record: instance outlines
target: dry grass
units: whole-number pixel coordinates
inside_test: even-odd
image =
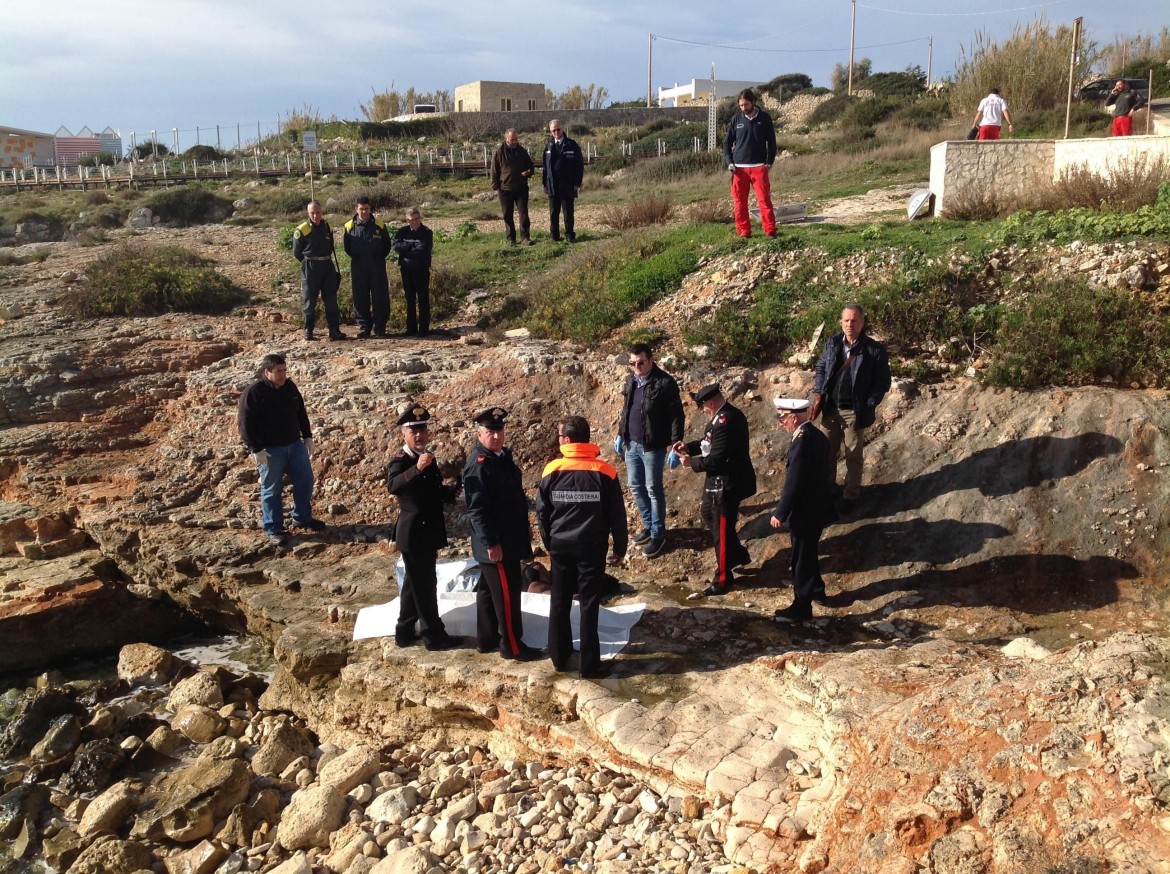
[[[687,223],[692,224],[729,223],[734,219],[726,201],[719,199],[707,199],[690,204],[684,210],[684,216]]]
[[[1056,208],[1084,207],[1129,212],[1156,202],[1159,186],[1170,180],[1170,161],[1163,155],[1151,156],[1142,155],[1123,166],[1107,165],[1104,172],[1097,172],[1084,165],[1065,170],[1053,185],[1053,191],[1059,204]]]
[[[616,230],[624,230],[658,224],[665,224],[673,214],[674,208],[669,198],[655,193],[649,193],[624,205],[609,205],[602,209],[600,219],[601,224]]]
[[[999,199],[994,191],[977,187],[973,187],[967,190],[950,194],[946,198],[942,218],[950,220],[969,221],[985,221],[995,219],[1009,212],[1008,205]]]

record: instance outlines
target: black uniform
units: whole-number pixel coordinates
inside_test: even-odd
[[[750,455],[748,425],[745,415],[726,400],[710,420],[704,439],[686,444],[692,469],[707,473],[700,513],[711,534],[716,556],[713,586],[722,590],[732,582],[732,568],[748,563],[751,557],[739,540],[736,529],[740,502],[756,493],[756,478]]]
[[[444,486],[438,464],[432,463],[420,472],[417,467],[418,455],[405,446],[390,461],[387,477],[387,489],[398,499],[399,513],[394,532],[395,542],[403,556],[405,574],[401,592],[399,620],[395,632],[395,638],[399,645],[408,645],[421,636],[425,644],[432,645],[447,642],[448,636],[437,610],[436,558],[438,550],[448,545],[442,504],[454,502],[459,486]]]
[[[392,241],[388,230],[383,222],[372,214],[366,222],[361,222],[356,215],[344,225],[343,246],[351,261],[351,280],[354,309],[359,328],[360,335],[369,335],[371,331],[380,336],[385,335],[390,311],[389,288],[385,262],[391,250]]]
[[[430,318],[429,283],[433,244],[433,232],[423,224],[416,230],[407,225],[396,232],[393,242],[393,249],[398,254],[400,271],[405,295],[407,310],[406,335],[426,336],[429,332]]]
[[[552,663],[557,670],[564,671],[574,650],[570,617],[574,593],[580,593],[580,672],[583,677],[597,674],[601,668],[598,622],[608,541],[612,534],[615,556],[624,557],[628,544],[628,528],[620,484],[613,466],[598,459],[600,448],[593,443],[563,443],[560,448],[562,456],[546,465],[538,491],[537,514],[542,539],[549,552],[551,564],[551,590],[548,643]]]
[[[825,527],[836,519],[831,483],[826,475],[830,445],[824,433],[806,421],[793,433],[787,454],[786,473],[782,494],[773,514],[791,533],[794,593],[794,604],[798,609],[810,611],[813,597],[825,597],[825,586],[819,570],[819,541]]]
[[[513,659],[525,653],[520,599],[522,586],[520,562],[533,556],[528,516],[528,502],[523,490],[521,472],[512,459],[511,450],[505,447],[498,456],[478,442],[464,468],[464,486],[473,555],[479,563],[481,576],[477,589],[477,646],[483,653],[497,648],[503,658]],[[502,560],[494,563],[488,556],[489,546],[502,547]]]
[[[300,224],[294,231],[293,248],[294,257],[301,263],[302,310],[306,337],[311,337],[316,321],[316,305],[319,295],[322,301],[330,337],[342,338],[340,327],[340,312],[337,301],[338,274],[334,262],[334,240],[332,230],[324,219],[317,224],[307,221]]]
[[[584,160],[579,145],[572,139],[566,136],[558,142],[554,139],[549,139],[545,147],[543,157],[543,186],[549,197],[550,213],[550,233],[554,241],[560,241],[560,212],[564,212],[566,240],[575,242],[574,219],[574,200],[577,195],[577,190],[583,184]]]

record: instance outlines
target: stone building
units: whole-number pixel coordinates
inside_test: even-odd
[[[534,111],[546,109],[545,85],[541,83],[524,83],[481,80],[459,86],[455,89],[454,100],[455,112],[491,112]]]

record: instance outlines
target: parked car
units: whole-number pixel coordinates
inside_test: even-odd
[[[1079,100],[1095,102],[1102,102],[1108,98],[1118,79],[1114,78],[1104,78],[1091,81],[1074,92],[1074,97]],[[1149,92],[1149,84],[1146,79],[1134,78],[1127,78],[1122,80],[1128,83],[1131,89],[1143,100],[1148,102]]]

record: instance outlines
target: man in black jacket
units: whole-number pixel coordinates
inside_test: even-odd
[[[391,250],[391,237],[384,223],[373,214],[369,197],[362,195],[356,198],[355,216],[345,224],[343,234],[344,250],[351,260],[351,284],[354,310],[359,327],[358,338],[368,338],[372,332],[379,337],[385,337],[390,307],[386,260]]]
[[[739,540],[736,529],[740,502],[756,493],[756,478],[750,455],[748,423],[743,413],[724,399],[718,384],[709,384],[692,395],[695,402],[710,418],[704,438],[690,443],[676,442],[673,448],[678,454],[688,457],[692,470],[706,474],[700,514],[710,531],[715,551],[716,563],[712,584],[705,589],[703,595],[715,596],[726,594],[733,581],[733,569],[750,563],[750,556]]]
[[[551,137],[546,144],[543,156],[543,187],[549,198],[550,210],[550,231],[553,241],[560,241],[560,214],[563,208],[566,240],[571,243],[575,242],[574,219],[574,201],[583,185],[584,160],[579,145],[565,134],[560,121],[555,119],[550,122]]]
[[[407,306],[406,335],[425,337],[430,333],[430,318],[429,284],[433,242],[433,232],[422,223],[419,208],[413,207],[406,212],[407,225],[400,228],[395,235],[392,248],[398,254],[399,266]]]
[[[662,552],[665,542],[665,499],[663,477],[666,454],[671,446],[682,439],[685,416],[676,380],[656,365],[650,345],[640,343],[631,347],[629,363],[632,369],[623,386],[623,405],[615,447],[619,453],[624,452],[628,484],[643,523],[642,531],[633,538],[634,544],[643,544],[642,553],[648,557],[655,557]]]
[[[842,331],[830,337],[816,365],[813,400],[809,415],[812,420],[823,413],[822,422],[828,433],[830,444],[828,462],[831,482],[835,485],[838,453],[843,444],[845,450],[846,472],[841,512],[849,513],[860,494],[863,466],[864,430],[875,422],[877,406],[892,385],[887,353],[883,345],[865,334],[865,313],[859,304],[846,304],[841,313]]]
[[[608,541],[612,535],[615,560],[623,560],[628,544],[627,522],[616,469],[598,458],[601,448],[589,442],[589,423],[581,416],[568,416],[558,424],[558,440],[562,457],[550,462],[544,469],[538,492],[537,513],[541,536],[551,560],[551,594],[548,645],[553,666],[559,671],[565,671],[574,648],[570,619],[574,593],[580,593],[580,674],[583,679],[608,676],[610,671],[601,667],[598,622]]]
[[[404,444],[391,460],[388,468],[387,488],[398,499],[399,513],[394,530],[395,542],[402,554],[405,567],[395,639],[398,646],[410,646],[421,638],[427,650],[443,650],[458,646],[461,640],[448,634],[438,613],[436,563],[438,550],[448,545],[442,504],[454,502],[461,484],[445,485],[434,455],[428,449],[430,412],[423,407],[412,405],[399,418]]]
[[[287,364],[284,355],[272,353],[263,357],[255,380],[241,395],[238,406],[238,428],[241,439],[247,447],[258,467],[261,486],[262,528],[273,546],[283,546],[285,541],[283,506],[283,481],[286,473],[292,483],[294,506],[292,518],[296,526],[318,531],[326,527],[325,523],[312,517],[311,506],[314,477],[310,458],[313,448],[311,428],[303,399],[294,382],[288,378]]]
[[[823,433],[808,421],[809,402],[803,399],[776,398],[774,402],[781,426],[791,435],[787,456],[785,481],[780,499],[770,521],[772,527],[779,530],[787,529],[791,536],[794,599],[791,605],[775,612],[776,621],[798,622],[812,618],[812,602],[826,599],[825,586],[819,570],[819,541],[825,527],[835,519],[830,484],[826,476],[829,442]]]
[[[481,576],[477,588],[477,647],[481,653],[498,650],[502,658],[528,661],[540,657],[540,651],[523,643],[521,600],[522,583],[520,562],[533,556],[528,515],[528,503],[523,489],[521,472],[514,462],[510,450],[504,446],[506,410],[491,407],[475,417],[478,441],[464,467],[464,488],[473,555],[479,563]]]
[[[334,242],[333,233],[328,223],[324,220],[321,204],[314,199],[307,206],[308,221],[299,224],[293,234],[293,254],[301,266],[302,311],[304,323],[304,336],[306,340],[313,340],[316,317],[316,303],[319,295],[322,301],[330,340],[346,340],[347,336],[341,330],[337,294],[340,277],[334,262]]]
[[[504,141],[494,154],[490,174],[492,190],[498,192],[505,226],[507,243],[516,245],[516,229],[513,211],[518,209],[522,243],[531,245],[528,205],[529,195],[529,179],[534,171],[534,163],[526,148],[521,144],[514,128],[509,128],[505,133]]]
[[[745,238],[751,236],[751,225],[748,204],[749,191],[754,187],[764,233],[770,237],[775,235],[776,223],[770,193],[770,169],[776,157],[776,140],[774,127],[771,117],[757,106],[756,97],[750,88],[740,92],[738,101],[739,111],[731,118],[724,143],[724,161],[732,175],[733,209],[737,234]]]

